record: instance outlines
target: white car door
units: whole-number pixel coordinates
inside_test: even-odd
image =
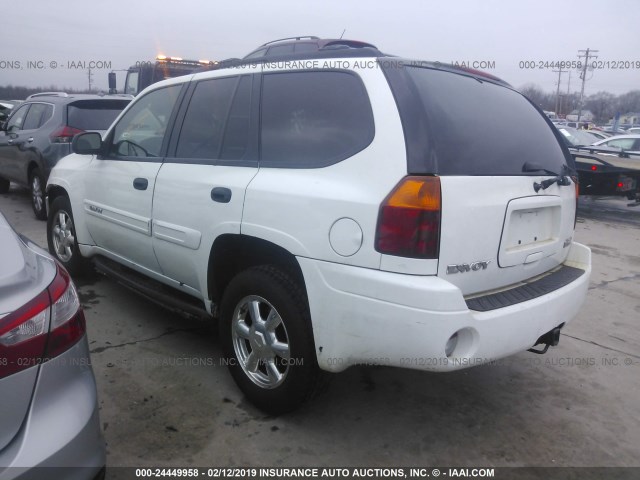
[[[96,245],[112,255],[128,261],[136,266],[161,273],[160,267],[153,251],[151,239],[151,215],[156,177],[161,166],[168,141],[167,128],[171,121],[183,83],[168,86],[154,90],[137,99],[112,128],[105,141],[105,154],[91,163],[85,176],[86,186],[86,196],[83,202],[88,230]]]
[[[259,78],[252,75],[235,75],[229,76],[229,72],[217,72],[192,83],[176,121],[176,131],[179,135],[173,135],[168,154],[157,176],[153,206],[153,249],[164,275],[206,295],[206,267],[214,240],[221,235],[229,233],[239,234],[246,188],[258,171],[257,139]]]

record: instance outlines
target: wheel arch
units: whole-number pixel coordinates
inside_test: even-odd
[[[232,278],[240,272],[248,268],[261,265],[273,265],[281,268],[301,284],[303,289],[307,291],[303,275],[298,261],[293,254],[281,246],[260,238],[239,234],[224,234],[215,239],[211,249],[208,265],[207,281],[209,298],[215,303],[219,305],[225,290]]]

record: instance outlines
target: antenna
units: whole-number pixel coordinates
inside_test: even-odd
[[[346,33],[346,28],[345,28],[342,33],[340,37],[340,39],[342,39],[344,35],[345,31]]]

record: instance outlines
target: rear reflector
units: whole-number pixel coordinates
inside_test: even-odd
[[[439,253],[439,243],[441,208],[441,200],[440,179],[436,177],[421,177],[411,176],[405,178],[398,184],[381,204],[376,232],[375,245],[376,250],[380,253],[411,258],[430,259],[437,258]]]
[[[57,275],[47,289],[23,306],[0,320],[0,379],[37,365],[62,353],[78,342],[86,331],[84,315],[74,286],[67,272],[57,264]]]

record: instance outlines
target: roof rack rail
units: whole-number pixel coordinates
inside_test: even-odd
[[[316,36],[298,36],[296,37],[290,37],[279,39],[264,43],[264,44],[260,46],[264,46],[283,41],[292,40],[299,40],[306,39],[315,40],[320,38]]]
[[[55,92],[51,91],[53,92],[46,92],[36,93],[31,95],[27,97],[27,100],[30,99],[38,97],[50,96],[61,97],[69,97],[68,93],[64,92]]]

